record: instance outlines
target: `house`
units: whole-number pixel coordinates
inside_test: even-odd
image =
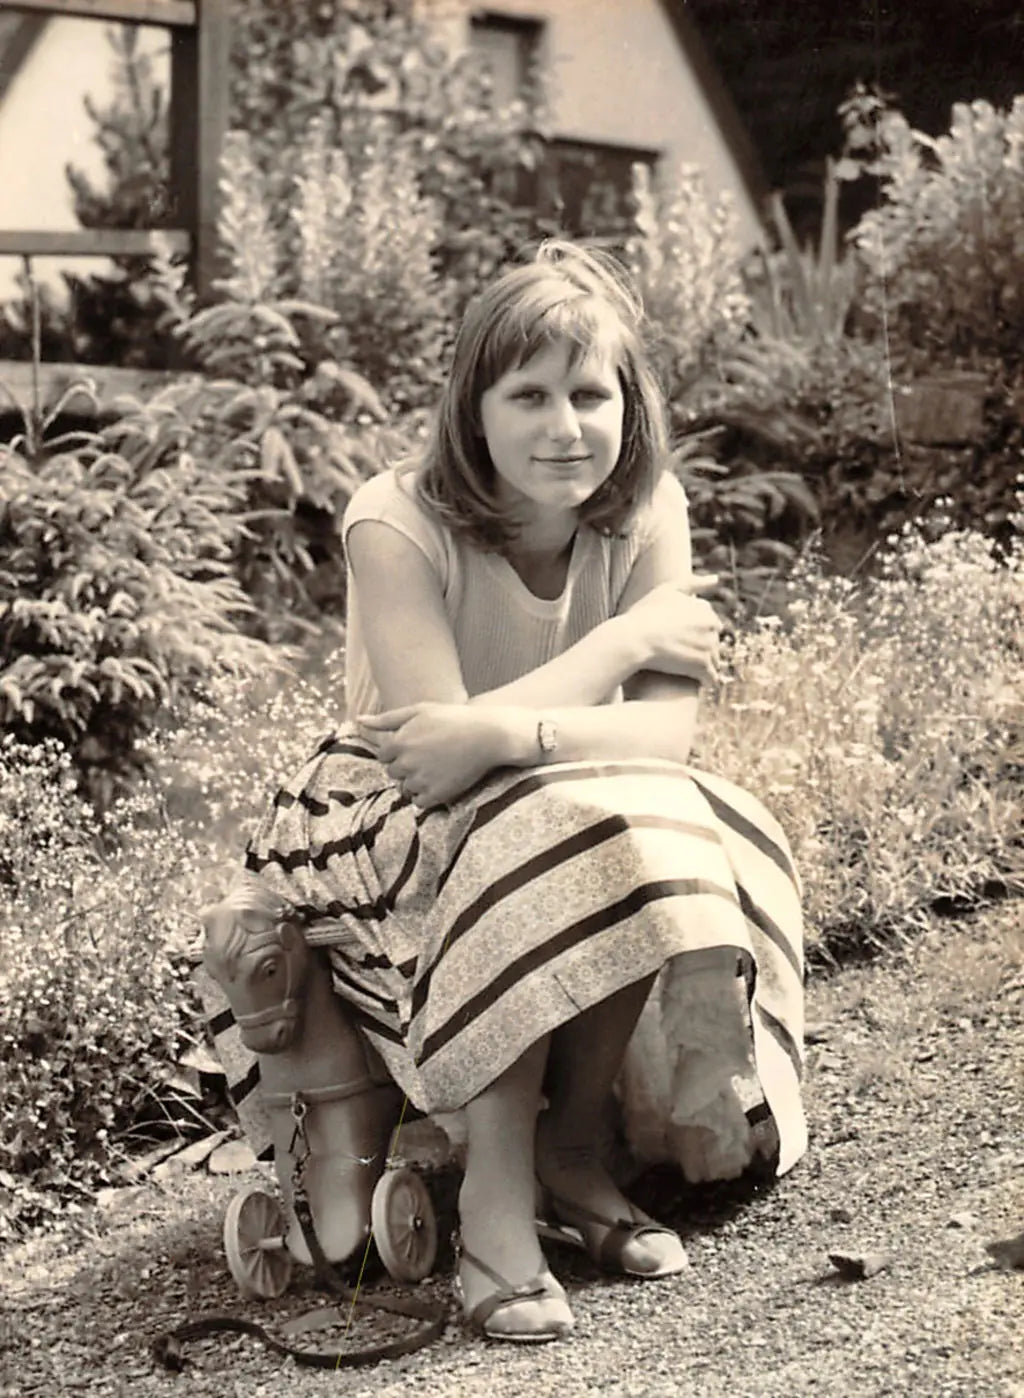
[[[447,29],[455,46],[470,45],[489,61],[499,97],[513,98],[534,63],[543,71],[559,174],[572,185],[572,171],[580,156],[590,156],[605,180],[627,187],[632,164],[638,160],[672,170],[684,162],[701,167],[711,197],[727,191],[735,205],[740,241],[751,247],[761,236],[761,207],[767,192],[755,150],[689,13],[687,0],[501,0],[492,6],[472,8],[447,20]],[[422,0],[428,11],[439,0]]]
[[[573,173],[595,162],[603,178],[624,187],[634,160],[673,167],[683,161],[702,166],[710,193],[729,191],[735,203],[741,240],[750,245],[758,238],[761,184],[752,147],[688,13],[686,0],[502,0],[491,8],[468,5],[462,0],[421,0],[455,47],[469,45],[489,60],[499,94],[513,96],[533,62],[546,72],[554,151],[573,200]],[[75,226],[72,196],[64,172],[69,162],[96,177],[103,164],[84,103],[87,96],[102,107],[109,98],[114,66],[107,25],[90,18],[0,10],[0,229],[66,230]],[[167,30],[143,25],[139,40],[157,65],[169,63]],[[56,268],[88,269],[82,259],[47,259],[33,258],[36,274],[54,282]],[[21,259],[0,256],[0,299],[11,294]]]

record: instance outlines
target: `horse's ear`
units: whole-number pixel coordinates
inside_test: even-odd
[[[204,931],[203,961],[208,972],[217,980],[233,979],[235,959],[238,947],[238,931],[235,911],[225,899],[202,910],[200,916]]]
[[[229,939],[237,917],[236,912],[226,900],[222,900],[203,909],[199,915],[205,934],[206,943],[208,947],[226,943]]]
[[[199,919],[205,932],[208,936],[211,931],[219,922],[221,912],[223,905],[221,901],[210,905],[199,912]]]
[[[298,921],[286,920],[280,924],[280,938],[283,949],[288,953],[305,947],[305,939],[302,926]]]

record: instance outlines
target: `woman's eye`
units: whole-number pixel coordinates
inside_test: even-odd
[[[516,400],[532,403],[541,401],[543,397],[543,392],[538,389],[525,388],[517,391],[515,395]]]

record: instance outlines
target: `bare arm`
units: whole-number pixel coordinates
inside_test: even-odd
[[[611,629],[625,622],[633,647],[633,668],[622,681],[626,703],[582,708],[540,696],[529,706],[534,712],[507,715],[508,763],[532,766],[544,760],[578,760],[594,757],[660,757],[685,762],[692,746],[698,710],[698,675],[705,674],[717,635],[717,622],[709,606],[692,595],[691,589],[714,579],[692,579],[688,521],[682,509],[634,564],[615,617],[603,624]],[[687,608],[692,614],[697,631],[692,645],[678,649],[665,645],[675,620]],[[558,726],[558,748],[547,758],[540,752],[537,737],[538,710]],[[529,702],[514,693],[542,672],[538,672],[472,703]],[[654,665],[681,671],[672,674]]]
[[[707,674],[718,625],[708,605],[693,595],[685,514],[681,513],[677,529],[664,531],[637,561],[622,599],[620,611],[563,654],[508,685],[468,700],[437,577],[418,547],[388,525],[364,520],[349,531],[348,550],[370,666],[387,712],[374,718],[362,717],[363,730],[391,771],[425,807],[449,800],[497,765],[537,765],[543,758],[537,743],[537,723],[542,715],[559,725],[559,744],[554,760],[594,757],[660,756],[684,761],[691,745],[696,713],[696,675]],[[622,684],[629,702],[610,706],[601,702]]]
[[[348,561],[356,581],[360,621],[372,673],[385,708],[394,709],[418,702],[467,703],[503,707],[589,706],[602,703],[650,659],[634,628],[620,616],[604,622],[563,653],[510,684],[468,700],[455,645],[445,611],[438,580],[428,561],[415,544],[387,524],[364,520],[351,528],[347,542]]]

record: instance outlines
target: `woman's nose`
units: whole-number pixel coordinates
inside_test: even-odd
[[[553,399],[548,425],[549,434],[553,440],[560,442],[577,440],[580,435],[579,422],[575,407],[567,397],[563,400]]]

